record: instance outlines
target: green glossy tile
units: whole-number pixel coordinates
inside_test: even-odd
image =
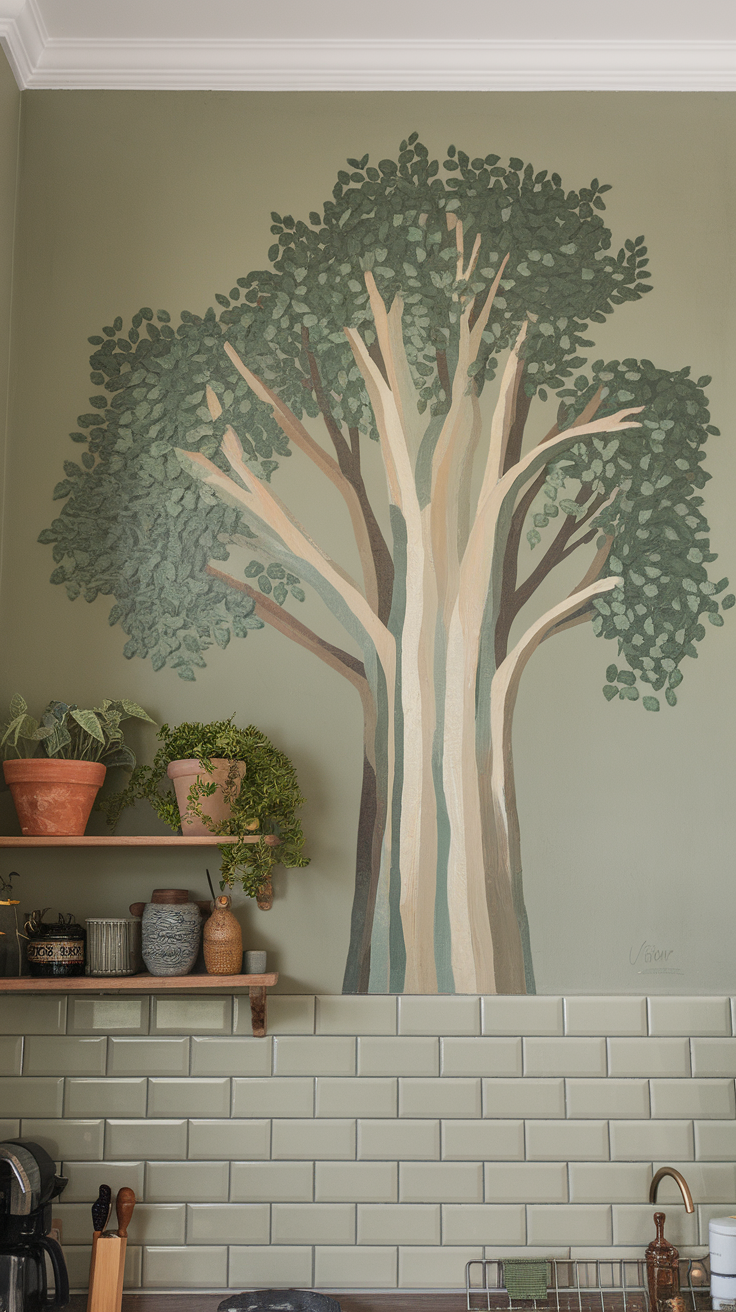
[[[93,1034],[126,1035],[138,1034],[143,1035],[149,1031],[149,997],[69,997],[68,1035]]]
[[[307,1078],[272,1078],[232,1079],[232,1115],[238,1117],[270,1117],[274,1118],[299,1116],[312,1117],[314,1105],[314,1080]]]
[[[354,1076],[356,1068],[355,1038],[351,1036],[279,1036],[274,1039],[274,1073],[278,1076],[328,1075],[345,1076]]]
[[[147,1080],[143,1078],[131,1079],[67,1079],[66,1084],[65,1114],[71,1117],[116,1116],[129,1117],[142,1117],[146,1116],[147,1096]]]
[[[66,1025],[67,1005],[66,994],[60,997],[48,996],[13,995],[0,997],[0,1033],[28,1035],[35,1034],[64,1034]]]
[[[231,1197],[234,1202],[311,1202],[313,1198],[313,1165],[311,1161],[278,1161],[274,1162],[233,1162],[231,1168]]]
[[[110,1043],[108,1075],[187,1076],[189,1069],[189,1039],[181,1037],[161,1038],[136,1038],[112,1037]]]
[[[141,1120],[112,1119],[107,1122],[105,1145],[105,1156],[112,1160],[138,1159],[169,1159],[180,1160],[187,1155],[187,1120],[163,1120],[159,1119]]]
[[[395,1288],[397,1279],[397,1250],[395,1246],[383,1247],[368,1246],[350,1247],[319,1246],[315,1250],[315,1282],[320,1288],[341,1289],[354,1287]]]
[[[231,1095],[230,1080],[222,1078],[206,1079],[201,1078],[171,1079],[154,1078],[149,1081],[148,1115],[155,1117],[221,1117],[229,1115]]]
[[[55,1161],[66,1160],[85,1160],[96,1161],[101,1160],[104,1154],[104,1121],[100,1119],[77,1120],[43,1119],[28,1119],[24,1118],[21,1123],[21,1135],[41,1145]]]
[[[229,1244],[268,1243],[270,1232],[270,1210],[267,1203],[259,1204],[190,1204],[187,1208],[187,1243],[192,1244],[211,1244],[217,1242]]]
[[[129,1243],[134,1244],[181,1244],[185,1243],[186,1223],[186,1208],[184,1204],[149,1204],[137,1202],[129,1227]],[[58,1217],[62,1224],[62,1238],[64,1246],[84,1243],[90,1239],[90,1207],[87,1202],[67,1204],[55,1201],[53,1209],[54,1217]]]
[[[110,1186],[114,1197],[117,1191],[123,1187],[133,1188],[137,1199],[144,1199],[144,1163],[140,1161],[136,1162],[105,1162],[104,1167],[96,1162],[63,1161],[63,1171],[69,1181],[64,1192],[64,1201],[69,1202],[92,1202],[97,1198],[100,1184],[104,1182]]]
[[[107,1051],[107,1039],[103,1037],[90,1037],[44,1036],[32,1035],[24,1041],[23,1074],[29,1076],[63,1075],[70,1076],[100,1076],[105,1074]]]
[[[229,1197],[229,1176],[230,1166],[228,1162],[162,1162],[155,1161],[147,1163],[145,1200],[152,1202],[227,1202]]]
[[[397,1000],[395,996],[355,996],[326,995],[316,997],[317,1011],[316,1030],[317,1034],[367,1035],[395,1035],[397,1027]]]
[[[270,1038],[259,1039],[237,1036],[228,1038],[208,1037],[193,1037],[191,1043],[191,1075],[196,1076],[267,1076],[271,1074],[272,1047]]]
[[[198,997],[186,996],[177,997],[158,996],[152,999],[151,1024],[151,1034],[176,1034],[191,1035],[196,1034],[229,1035],[232,1029],[232,998],[228,996]]]
[[[0,1106],[6,1116],[25,1116],[47,1118],[59,1117],[62,1113],[64,1080],[60,1078],[10,1078],[0,1077]]]
[[[284,1034],[288,1035],[315,1034],[315,998],[311,995],[280,995],[268,994],[268,1034],[273,1035]],[[233,1032],[237,1034],[252,1035],[252,1019],[248,995],[235,997],[234,1002],[235,1006]]]
[[[268,1159],[270,1154],[271,1132],[271,1122],[267,1120],[207,1119],[196,1119],[189,1122],[189,1142],[188,1155],[190,1159],[213,1160],[247,1160]]]
[[[22,1062],[23,1040],[22,1036],[0,1036],[0,1068],[5,1076],[20,1075]],[[36,1072],[27,1072],[31,1074]]]
[[[355,1204],[304,1204],[274,1203],[272,1207],[272,1242],[276,1244],[322,1243],[351,1244],[355,1243]]]
[[[271,1158],[283,1160],[346,1159],[353,1160],[355,1156],[356,1130],[354,1120],[299,1120],[282,1119],[273,1121]]]
[[[268,1246],[229,1247],[229,1288],[270,1288],[274,1287],[311,1288],[313,1284],[312,1273],[313,1258],[311,1247],[290,1247],[283,1245]]]
[[[380,1161],[351,1162],[347,1161],[327,1161],[315,1163],[315,1202],[397,1203],[397,1166],[396,1162]]]
[[[143,1251],[143,1279],[145,1288],[154,1288],[184,1290],[199,1288],[224,1290],[227,1286],[227,1246],[201,1246],[187,1247],[162,1247],[146,1246]]]

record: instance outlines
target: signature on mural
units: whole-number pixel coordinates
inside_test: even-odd
[[[706,568],[713,560],[703,506],[705,442],[712,428],[704,389],[710,380],[642,359],[594,360],[589,333],[619,306],[650,292],[647,249],[641,235],[616,248],[601,216],[607,185],[565,191],[559,175],[492,154],[471,158],[451,145],[441,166],[413,133],[394,159],[349,158],[328,201],[304,220],[273,212],[268,269],[243,276],[204,315],[140,309],[126,331],[121,316],[91,339],[94,393],[72,439],[84,448],[54,491],[64,507],[40,540],[54,545],[54,581],[72,598],[113,597],[109,620],[127,633],[124,651],[193,679],[208,650],[269,624],[351,683],[362,702],[364,763],[346,991],[534,992],[531,937],[525,908],[512,752],[512,723],[520,679],[536,648],[578,624],[611,643],[603,694],[654,711],[676,704],[683,660],[736,599]],[[317,470],[353,525],[361,578],[330,558],[270,488],[280,462],[295,450]],[[298,619],[287,606],[304,599],[306,586],[315,591],[344,627],[348,645],[340,648]],[[369,498],[360,463],[365,442],[380,444],[392,528],[388,540]],[[567,562],[574,556],[580,567],[571,592]]]
[[[674,955],[674,949],[660,947],[644,939],[638,949],[631,948],[629,954],[630,965],[639,967],[638,973],[683,973],[670,960]]]

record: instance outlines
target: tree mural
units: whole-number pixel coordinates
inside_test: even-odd
[[[346,991],[533,992],[534,979],[523,891],[511,744],[512,722],[521,673],[538,646],[581,624],[617,644],[602,693],[609,699],[675,706],[683,660],[736,599],[708,578],[709,530],[702,508],[704,445],[712,428],[702,378],[634,359],[586,362],[589,327],[650,290],[644,237],[628,240],[616,254],[603,219],[605,185],[566,192],[558,175],[494,155],[474,159],[450,146],[441,169],[414,134],[401,144],[397,160],[349,159],[323,209],[305,221],[274,213],[268,269],[244,276],[202,316],[184,311],[175,330],[166,311],[142,308],[124,333],[122,317],[91,339],[94,394],[71,439],[85,446],[80,464],[69,461],[53,495],[66,503],[40,541],[54,544],[54,581],[72,598],[115,597],[108,621],[126,632],[125,656],[142,656],[190,681],[208,649],[269,623],[356,687],[364,718],[364,767]],[[359,582],[325,553],[271,490],[272,476],[294,449],[320,471],[349,514],[363,572]],[[289,599],[304,600],[304,585],[315,590],[352,639],[353,651],[337,647],[285,609]],[[380,443],[390,510],[390,544],[368,499],[361,467],[361,443]],[[578,584],[541,613],[534,594],[575,554],[580,562]],[[234,548],[247,548],[251,563],[233,568]]]

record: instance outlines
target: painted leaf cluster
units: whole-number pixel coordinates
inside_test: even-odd
[[[603,574],[623,577],[623,586],[594,601],[593,632],[616,641],[625,668],[609,665],[603,690],[605,698],[638,701],[642,684],[644,709],[659,710],[659,699],[651,694],[664,690],[666,701],[674,707],[683,676],[680,666],[685,657],[696,658],[708,624],[721,627],[723,615],[736,601],[732,593],[723,596],[729,580],[709,575],[708,566],[718,559],[710,547],[710,531],[701,494],[710,476],[703,467],[708,438],[720,433],[711,423],[705,391],[711,378],[691,379],[687,367],[675,372],[658,369],[648,360],[594,362],[589,377],[581,375],[565,395],[564,427],[599,395],[601,417],[631,403],[644,407],[636,417],[642,427],[577,445],[551,467],[543,493],[545,508],[532,516],[537,530],[558,516],[577,526],[586,522],[614,538]],[[565,489],[571,480],[577,490],[575,501]]]
[[[524,350],[526,396],[559,395],[562,424],[571,423],[601,388],[601,416],[627,404],[643,406],[643,430],[577,447],[552,466],[526,535],[535,547],[551,524],[597,528],[615,537],[606,570],[624,575],[623,588],[596,603],[595,633],[613,639],[634,680],[611,677],[604,695],[636,700],[642,682],[674,703],[682,657],[695,655],[707,623],[718,626],[732,599],[725,580],[710,581],[705,567],[713,561],[702,505],[704,443],[711,428],[703,386],[645,361],[598,362],[582,376],[591,325],[651,290],[645,238],[628,239],[615,255],[604,219],[606,184],[566,191],[558,174],[493,154],[474,158],[450,145],[441,164],[412,133],[393,159],[350,158],[338,175],[331,198],[304,219],[272,212],[269,268],[239,277],[204,315],[182,310],[176,329],[167,310],[139,309],[126,331],[120,315],[90,340],[93,394],[71,438],[82,447],[80,464],[68,459],[53,495],[65,504],[39,540],[54,547],[53,583],[65,586],[69,599],[113,597],[109,620],[126,632],[125,655],[150,658],[155,669],[170,665],[185,680],[206,663],[206,651],[263,626],[256,609],[259,595],[282,605],[305,598],[294,560],[283,557],[183,466],[174,450],[197,451],[226,471],[220,443],[228,424],[239,434],[249,466],[267,482],[291,450],[269,404],[257,398],[224,351],[225,342],[300,419],[324,419],[353,440],[377,436],[371,405],[343,330],[357,327],[372,351],[377,343],[364,276],[370,269],[387,306],[401,296],[405,342],[420,412],[439,417],[446,411],[456,360],[461,297],[471,296],[479,312],[503,261],[507,260],[468,385],[480,392],[524,320],[530,325]],[[233,545],[250,547],[242,592],[206,572],[207,563],[228,561]],[[429,421],[425,443],[429,459],[437,432]],[[217,399],[218,417],[206,403],[208,386]]]

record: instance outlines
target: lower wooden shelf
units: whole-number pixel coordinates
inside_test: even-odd
[[[59,993],[92,992],[155,993],[174,991],[191,993],[215,988],[229,992],[249,991],[253,1036],[264,1037],[267,1031],[267,990],[278,982],[279,975],[274,972],[255,975],[218,975],[154,976],[147,973],[131,976],[116,976],[112,977],[84,976],[64,978],[39,978],[27,976],[11,977],[0,977],[0,993]]]

